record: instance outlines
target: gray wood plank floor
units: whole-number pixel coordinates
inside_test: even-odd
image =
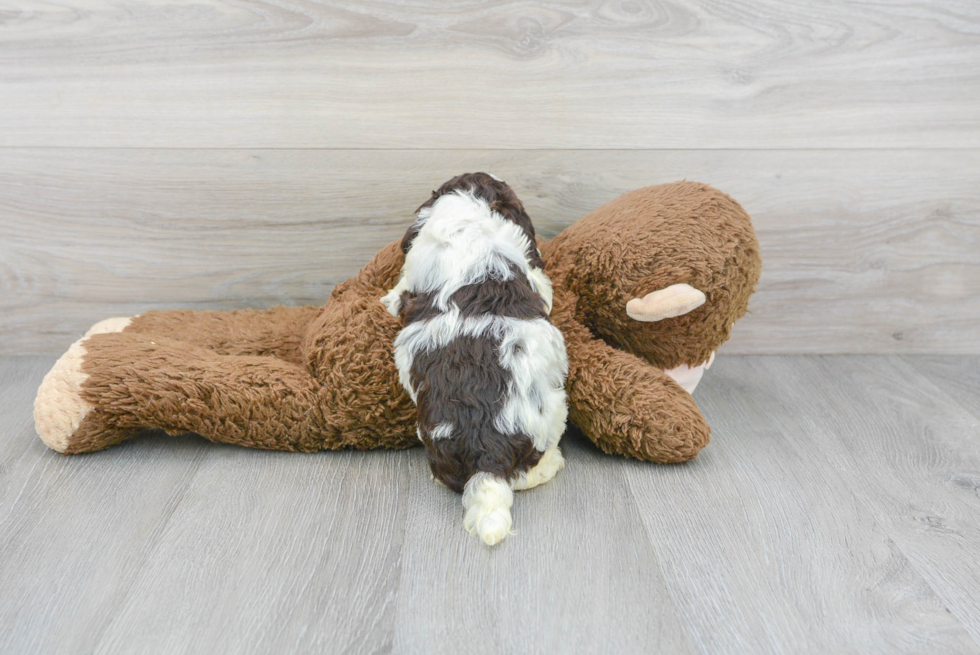
[[[420,452],[268,453],[152,434],[98,454],[65,458],[45,449],[33,431],[30,402],[53,357],[0,357],[0,653],[416,653],[641,653],[980,653],[980,357],[814,356],[720,357],[695,395],[714,428],[713,442],[694,463],[663,467],[606,456],[572,433],[563,442],[569,466],[549,486],[517,495],[514,536],[490,551],[462,531],[459,498],[429,482]]]

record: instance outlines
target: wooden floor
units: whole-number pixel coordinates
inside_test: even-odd
[[[568,465],[552,484],[517,496],[515,535],[491,551],[462,531],[459,498],[430,482],[419,451],[299,455],[250,451],[189,438],[152,435],[97,454],[65,458],[45,449],[32,430],[32,395],[53,357],[0,357],[0,653],[692,653],[980,653],[980,357],[813,356],[743,357],[720,357],[696,395],[714,430],[712,444],[688,466],[658,466],[608,457],[574,434],[563,442]]]

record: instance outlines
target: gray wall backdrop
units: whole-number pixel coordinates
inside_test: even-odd
[[[61,352],[92,323],[104,317],[169,307],[230,308],[323,302],[332,286],[355,271],[383,244],[401,235],[413,210],[439,182],[458,172],[483,168],[509,181],[524,199],[541,233],[548,237],[602,203],[634,187],[686,178],[708,182],[735,196],[754,218],[766,263],[759,290],[725,353],[980,353],[980,3],[954,0],[887,2],[734,1],[410,2],[336,2],[225,0],[55,0],[44,4],[24,1],[0,11],[0,353]]]

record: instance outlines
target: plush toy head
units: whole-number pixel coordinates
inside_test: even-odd
[[[636,355],[664,370],[704,363],[728,339],[733,323],[744,314],[762,268],[759,247],[748,216],[735,200],[700,183],[689,182],[649,187],[626,193],[568,227],[542,250],[553,280],[571,290],[578,298],[576,318],[605,342]],[[692,213],[692,199],[698,204]]]

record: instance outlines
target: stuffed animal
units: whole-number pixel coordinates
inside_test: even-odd
[[[417,406],[419,438],[426,447],[427,460],[434,479],[462,495],[465,529],[491,547],[511,533],[513,493],[548,482],[565,465],[558,444],[565,430],[567,411],[565,388],[567,358],[562,333],[547,320],[552,301],[552,284],[545,274],[532,223],[519,198],[506,183],[486,173],[467,173],[448,180],[422,205],[402,241],[405,260],[398,283],[380,300],[394,316],[402,318],[403,326],[394,342],[395,361],[402,385]]]
[[[384,247],[356,276],[336,286],[325,306],[231,311],[153,311],[137,317],[108,319],[95,325],[59,359],[40,385],[34,410],[37,433],[48,446],[61,453],[83,453],[106,448],[133,436],[140,428],[161,428],[171,434],[195,432],[213,441],[267,449],[303,451],[345,448],[403,448],[418,444],[415,406],[400,384],[392,346],[401,325],[378,300],[396,284],[404,258],[399,242]],[[732,198],[704,184],[683,182],[638,189],[607,203],[539,247],[554,289],[551,322],[563,332],[569,360],[566,387],[570,420],[603,451],[663,463],[690,460],[708,443],[710,430],[689,393],[747,307],[762,265],[750,218]]]

